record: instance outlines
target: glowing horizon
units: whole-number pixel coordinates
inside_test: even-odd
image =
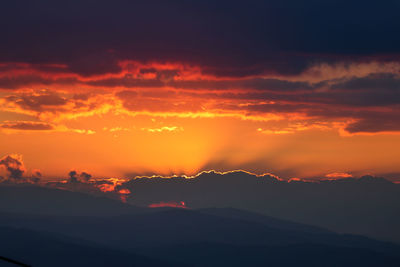
[[[318,85],[323,81],[333,88],[356,79],[366,79],[382,68],[394,74],[400,67],[391,63],[360,63],[357,67],[343,69],[342,64],[313,66],[296,76],[263,75],[231,78],[203,74],[201,66],[188,66],[178,63],[142,63],[122,61],[120,73],[89,76],[83,76],[70,72],[62,65],[37,66],[24,63],[3,63],[4,70],[0,75],[0,79],[8,79],[12,90],[4,86],[0,93],[0,134],[3,141],[1,155],[21,154],[28,169],[39,169],[44,177],[66,177],[69,169],[84,170],[96,177],[130,177],[143,174],[155,174],[162,175],[181,174],[192,175],[205,170],[226,171],[240,169],[256,173],[268,172],[287,178],[299,177],[304,178],[324,176],[330,173],[351,173],[355,175],[370,173],[379,175],[400,173],[396,158],[400,156],[400,133],[395,129],[377,126],[362,114],[377,116],[381,114],[394,115],[395,107],[362,106],[351,104],[341,104],[339,98],[333,102],[326,97],[336,96],[330,92],[324,93],[327,85]],[[328,109],[339,109],[341,114],[335,115]],[[309,95],[311,99],[304,101],[302,95]]]

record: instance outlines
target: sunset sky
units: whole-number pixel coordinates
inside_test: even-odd
[[[129,178],[139,175],[166,175],[179,174],[194,175],[203,170],[227,171],[240,169],[258,174],[271,173],[283,178],[332,178],[370,174],[383,176],[394,181],[400,181],[400,23],[398,16],[400,1],[363,1],[362,5],[345,1],[262,1],[197,1],[116,1],[112,2],[83,0],[78,3],[50,1],[9,1],[0,12],[0,177],[9,175],[5,158],[9,155],[19,161],[25,177],[38,173],[44,178],[52,179],[65,178],[71,170],[86,171],[96,178],[114,177]]]

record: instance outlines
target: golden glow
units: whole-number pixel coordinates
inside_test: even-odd
[[[350,178],[354,176],[348,173],[340,172],[336,172],[334,173],[330,173],[325,175],[325,177],[332,178]]]
[[[0,72],[0,77],[21,77],[29,75],[38,77],[12,89],[0,89],[0,158],[10,154],[22,155],[27,170],[40,169],[43,173],[43,179],[64,179],[70,169],[87,170],[95,177],[124,177],[131,178],[137,175],[158,174],[164,175],[185,174],[189,177],[205,170],[215,169],[222,172],[234,169],[242,169],[259,174],[269,172],[285,178],[300,177],[346,177],[367,173],[399,173],[398,159],[400,155],[400,136],[398,131],[360,132],[349,133],[346,128],[349,124],[357,122],[358,118],[339,116],[309,115],[310,106],[300,102],[301,108],[296,109],[290,99],[273,99],[276,93],[273,88],[265,90],[267,96],[262,95],[259,90],[230,82],[242,82],[251,78],[261,79],[278,77],[266,77],[226,78],[203,74],[200,67],[171,63],[150,62],[145,64],[131,61],[121,61],[121,73],[84,77],[69,72],[65,65],[50,65],[58,72],[47,73],[26,63],[14,63],[16,68]],[[314,66],[300,76],[287,78],[288,81],[316,81],[353,77],[362,77],[382,69],[393,74],[399,66],[395,64],[362,63],[348,66],[340,65],[322,65]],[[341,107],[340,109],[353,112],[387,112],[387,107]],[[97,186],[103,191],[114,191],[117,182]],[[321,105],[320,111],[327,108]]]

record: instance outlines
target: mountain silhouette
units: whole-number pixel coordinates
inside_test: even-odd
[[[400,246],[393,243],[378,241],[360,236],[338,234],[324,229],[294,223],[237,210],[225,209],[191,210],[167,208],[169,209],[153,209],[140,213],[115,216],[65,216],[43,215],[1,214],[2,219],[0,225],[7,228],[10,238],[14,240],[22,239],[18,243],[28,244],[24,239],[24,234],[18,236],[8,228],[12,227],[22,229],[30,229],[45,235],[45,237],[54,235],[68,243],[77,244],[77,240],[86,240],[82,244],[90,246],[94,249],[111,248],[116,251],[124,251],[145,256],[157,260],[199,266],[227,266],[250,263],[249,267],[265,264],[272,266],[291,266],[294,261],[293,257],[299,257],[300,266],[353,266],[356,260],[368,266],[398,266],[400,251]],[[22,251],[17,254],[11,254],[7,255],[26,262],[25,258],[16,258]],[[283,222],[277,226],[276,222]],[[199,261],[200,257],[206,257]]]
[[[194,178],[188,179],[184,177],[160,178],[135,178],[122,185],[133,193],[126,199],[129,203],[139,206],[147,206],[152,203],[184,201],[189,208],[199,209],[216,207],[221,208],[230,207],[260,213],[274,217],[329,229],[337,232],[363,235],[384,240],[400,242],[400,212],[400,184],[393,183],[383,178],[368,176],[364,176],[360,178],[346,178],[334,180],[325,180],[309,182],[305,181],[284,181],[270,175],[257,176],[243,171],[224,173],[204,172]]]
[[[400,244],[381,241],[358,235],[343,234],[327,229],[230,207],[220,208],[187,209],[175,208],[153,208],[137,207],[110,199],[61,190],[31,186],[8,187],[7,194],[1,194],[0,214],[1,256],[35,266],[181,266],[356,266],[397,266],[400,261]],[[63,264],[58,264],[61,258]]]
[[[63,266],[132,266],[180,266],[178,263],[151,259],[148,257],[129,252],[118,250],[83,240],[75,239],[64,235],[60,235],[43,231],[41,232],[24,229],[7,227],[0,227],[0,234],[1,238],[0,247],[0,253],[16,261],[23,263],[27,266],[38,266],[42,267]],[[19,266],[6,261],[0,261],[0,266]]]
[[[83,193],[57,189],[41,187],[33,185],[15,185],[13,186],[0,186],[0,211],[7,212],[56,215],[115,215],[134,212],[141,209],[140,208],[125,204],[120,201],[100,196],[94,196]]]

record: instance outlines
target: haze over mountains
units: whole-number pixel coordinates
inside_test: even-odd
[[[57,184],[57,186],[70,190],[82,192],[72,196],[67,190],[48,190],[44,187],[36,186],[0,186],[0,207],[2,211],[11,212],[33,212],[43,214],[49,213],[60,215],[115,215],[129,212],[140,207],[178,206],[192,209],[217,208],[235,208],[320,227],[343,233],[359,234],[383,240],[400,242],[400,231],[398,227],[400,223],[400,185],[379,177],[365,176],[358,178],[345,178],[333,180],[323,180],[310,182],[298,180],[284,181],[272,175],[257,176],[246,172],[240,171],[221,173],[211,171],[201,173],[193,178],[181,177],[139,177],[113,187],[104,193],[99,189],[100,181],[77,181]],[[120,191],[127,192],[123,196],[123,200],[137,208],[126,206],[120,206]],[[94,201],[88,194],[98,196]],[[54,206],[49,206],[47,202],[51,202]],[[114,202],[108,199],[114,197]],[[55,186],[50,182],[49,186]]]
[[[111,261],[116,266],[199,266],[291,266],[295,264],[299,266],[398,266],[400,251],[396,222],[398,222],[399,186],[382,178],[366,177],[317,182],[281,181],[272,176],[256,176],[243,172],[232,172],[224,174],[210,172],[191,179],[182,177],[168,178],[138,178],[117,186],[114,190],[129,189],[130,193],[126,203],[105,196],[96,196],[86,193],[69,191],[35,185],[20,184],[0,186],[0,232],[4,233],[1,244],[2,255],[35,266],[52,266],[64,257],[71,257],[62,264],[68,265],[73,261],[76,266],[94,265],[108,267]],[[186,208],[146,208],[151,203],[172,203],[183,201]],[[359,232],[365,232],[367,237],[359,236]]]
[[[348,178],[310,182],[300,181],[283,181],[271,175],[257,176],[241,171],[222,174],[214,172],[205,172],[193,179],[186,179],[182,177],[176,177],[168,179],[160,178],[145,178],[133,179],[123,184],[120,188],[129,189],[132,193],[126,198],[129,203],[140,206],[145,206],[155,202],[175,202],[184,201],[189,208],[230,207],[247,210],[289,220],[318,226],[345,233],[361,234],[375,238],[400,242],[400,231],[398,225],[400,225],[400,184],[393,183],[383,178],[368,176],[364,176],[360,178]]]

